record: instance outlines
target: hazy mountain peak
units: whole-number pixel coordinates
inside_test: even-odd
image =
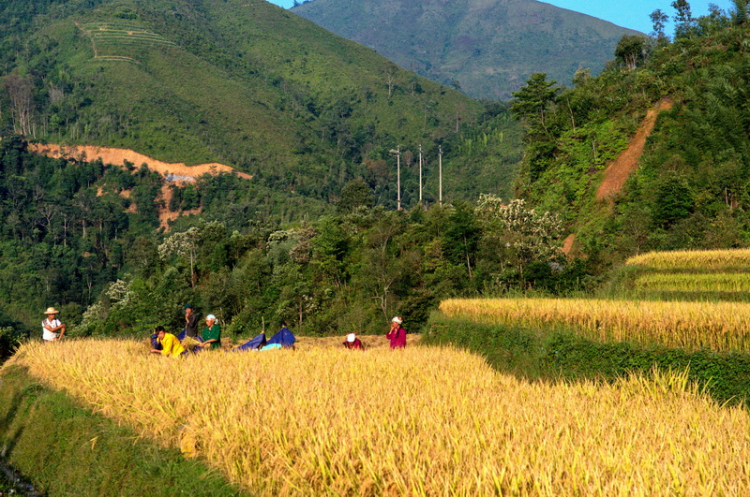
[[[593,17],[532,0],[427,0],[419,2],[396,0],[315,0],[293,8],[294,12],[340,35],[370,47],[402,66],[443,84],[458,86],[469,95],[480,98],[508,98],[533,72],[544,72],[562,83],[568,83],[579,68],[590,68],[596,73],[611,59],[615,47],[622,35],[636,32]]]

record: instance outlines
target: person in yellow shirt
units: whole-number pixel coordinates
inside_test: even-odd
[[[157,326],[155,330],[157,337],[157,341],[162,347],[162,349],[152,348],[151,353],[156,354],[160,354],[164,356],[179,357],[186,353],[185,349],[175,335],[166,332],[163,326]]]

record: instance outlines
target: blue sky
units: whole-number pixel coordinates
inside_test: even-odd
[[[601,0],[547,0],[546,3],[594,16],[614,23],[618,25],[648,33],[652,32],[652,25],[648,14],[659,8],[671,18],[675,11],[671,6],[671,0],[633,0],[623,1]],[[708,14],[708,7],[711,2],[727,12],[733,5],[732,0],[689,0],[693,16],[696,17]],[[284,7],[291,7],[293,0],[271,0],[271,2]],[[672,35],[672,29],[668,26],[667,34]]]

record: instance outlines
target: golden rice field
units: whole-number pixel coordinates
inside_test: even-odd
[[[501,299],[449,299],[440,304],[440,310],[450,317],[458,317],[475,321],[497,324],[542,327],[547,326],[562,326],[575,328],[581,335],[597,340],[628,341],[643,344],[654,344],[689,350],[707,348],[719,351],[750,351],[750,303],[732,302],[673,302],[622,300],[541,298],[537,299],[505,298]]]
[[[730,268],[750,268],[750,249],[729,249],[725,250],[685,251],[672,251],[652,252],[632,257],[626,261],[626,265],[646,267],[656,269],[687,269],[708,270]]]
[[[529,383],[494,372],[480,357],[449,348],[410,347],[403,351],[376,349],[364,352],[330,349],[242,353],[210,352],[183,360],[150,356],[142,343],[86,340],[46,345],[29,342],[4,366],[21,365],[56,388],[63,389],[99,411],[168,446],[194,451],[233,481],[257,495],[378,495],[471,496],[476,495],[583,496],[750,495],[750,415],[739,407],[721,407],[687,386],[684,375],[658,375],[653,381],[634,377],[614,385]]]
[[[750,292],[750,273],[654,273],[646,274],[636,277],[633,285],[636,290],[651,292],[729,292],[733,293]]]

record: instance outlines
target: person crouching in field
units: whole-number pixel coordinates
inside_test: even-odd
[[[203,330],[201,334],[203,342],[200,346],[204,348],[210,347],[211,350],[216,350],[221,348],[221,344],[220,340],[221,334],[221,329],[214,314],[209,314],[206,318],[206,323],[207,327]]]
[[[364,347],[361,341],[356,337],[357,336],[353,333],[348,334],[344,343],[344,346],[349,349],[356,350],[364,350]]]
[[[46,318],[42,323],[43,331],[43,340],[47,343],[60,340],[63,338],[66,330],[66,325],[60,322],[57,318],[58,311],[53,307],[49,307],[45,312]]]
[[[150,352],[153,354],[160,354],[164,356],[175,357],[179,357],[187,353],[175,335],[166,332],[163,326],[157,326],[155,332],[157,335],[157,343],[162,347],[161,351],[157,348],[152,348]]]
[[[401,326],[402,320],[400,317],[394,317],[391,322],[391,326],[390,331],[386,334],[386,338],[390,339],[390,345],[391,349],[402,348],[406,348],[406,333],[405,329]]]

